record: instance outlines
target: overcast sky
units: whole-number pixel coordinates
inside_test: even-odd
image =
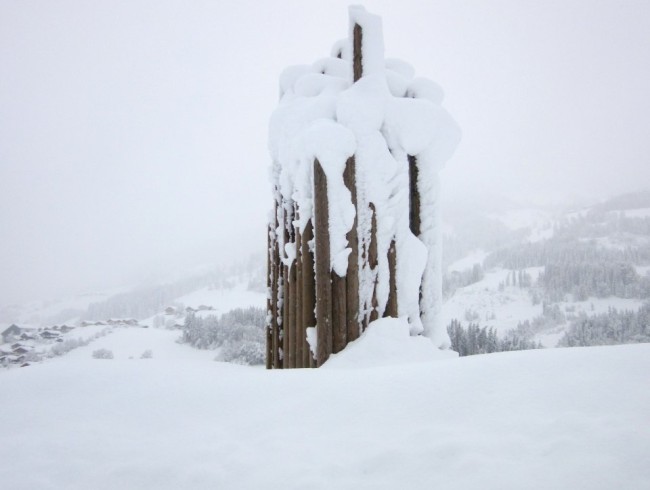
[[[267,121],[278,100],[277,77],[285,66],[311,62],[330,53],[331,44],[347,35],[347,1],[65,1],[0,0],[0,305],[32,298],[50,297],[133,282],[154,273],[171,272],[265,249],[265,220],[269,207]],[[364,2],[367,9],[383,17],[386,55],[410,61],[418,74],[436,80],[446,91],[445,105],[463,130],[463,142],[443,173],[445,195],[456,199],[479,190],[550,202],[575,196],[603,196],[650,186],[650,1],[610,1],[440,0],[415,2]]]

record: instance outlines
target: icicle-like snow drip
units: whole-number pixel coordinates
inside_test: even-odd
[[[273,368],[318,366],[360,334],[362,328],[384,315],[407,318],[412,336],[423,333],[440,348],[450,345],[441,319],[440,185],[438,172],[458,143],[460,131],[442,106],[443,92],[434,82],[414,77],[415,71],[407,62],[385,58],[381,19],[358,6],[349,7],[349,38],[335,44],[329,57],[286,69],[280,77],[280,103],[270,119],[269,147],[274,163],[272,177],[275,194],[275,211],[270,228],[270,339]]]

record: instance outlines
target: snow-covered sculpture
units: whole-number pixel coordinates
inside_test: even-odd
[[[414,68],[402,61],[384,58],[381,19],[359,7],[350,7],[350,37],[334,45],[332,55],[313,64],[287,68],[280,77],[280,104],[271,116],[269,145],[273,161],[272,178],[275,204],[269,223],[267,368],[319,367],[333,353],[339,352],[375,320],[384,316],[407,317],[412,335],[427,335],[439,348],[447,348],[450,342],[441,321],[441,255],[439,170],[452,154],[460,139],[460,130],[441,105],[443,94],[439,86],[429,80],[414,77]]]

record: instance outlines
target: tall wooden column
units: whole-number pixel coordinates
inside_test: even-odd
[[[358,211],[356,177],[356,161],[353,155],[347,160],[343,176],[345,185],[351,193],[351,200],[355,210],[355,216],[352,227],[346,236],[348,242],[348,246],[351,250],[348,259],[346,290],[347,343],[356,340],[360,334],[359,301],[359,251],[358,232],[357,228],[358,222]]]
[[[412,233],[419,238],[421,231],[421,220],[420,211],[421,207],[420,200],[420,195],[418,183],[419,172],[417,164],[417,158],[412,155],[408,155],[409,173],[409,226]]]
[[[317,335],[317,354],[316,359],[318,368],[328,359],[332,352],[333,337],[332,332],[332,297],[330,263],[329,210],[327,191],[327,178],[317,158],[314,163],[314,220],[316,275],[316,313]]]
[[[302,303],[302,324],[304,328],[316,326],[316,318],[315,314],[316,304],[315,278],[314,261],[314,253],[310,249],[309,244],[314,238],[312,219],[306,225],[302,237],[301,247],[302,269],[302,293],[301,297]],[[307,343],[305,334],[305,339],[303,343],[303,363],[305,367],[315,367],[315,360]]]
[[[295,367],[300,368],[304,367],[303,356],[303,347],[305,335],[305,326],[303,322],[302,311],[302,289],[303,275],[302,244],[302,235],[301,230],[297,228],[295,233],[296,237],[296,274],[295,297],[295,335],[296,339],[295,344]],[[298,219],[299,210],[296,210],[296,219]]]
[[[272,236],[272,228],[270,223],[267,227],[267,253],[266,276],[267,297],[266,312],[267,310],[266,331],[266,369],[272,369],[273,365],[272,342],[273,320],[273,313],[271,292],[273,287],[272,280],[272,253],[273,249]]]

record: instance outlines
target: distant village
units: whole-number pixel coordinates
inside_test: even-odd
[[[65,339],[65,335],[73,330],[91,326],[135,326],[146,327],[134,319],[110,319],[104,322],[100,321],[95,322],[83,321],[77,327],[64,324],[38,328],[32,327],[23,327],[13,324],[0,333],[2,342],[0,346],[0,365],[18,365],[22,367],[29,366],[31,362],[38,361],[44,353],[38,352],[38,348],[48,344],[63,343]]]
[[[103,321],[80,321],[77,326],[71,326],[66,324],[43,327],[20,326],[14,323],[0,333],[0,367],[18,366],[25,367],[46,357],[58,356],[57,351],[70,350],[75,347],[65,349],[51,348],[49,356],[43,348],[74,342],[78,344],[82,340],[75,340],[75,334],[82,332],[89,327],[133,327],[148,328],[149,325],[133,318],[124,319],[110,319]],[[154,317],[153,326],[182,330],[183,324],[173,320],[192,314],[203,314],[216,310],[211,306],[201,305],[195,308],[193,307],[167,306],[162,313],[172,321],[164,322],[159,322],[160,316]]]

